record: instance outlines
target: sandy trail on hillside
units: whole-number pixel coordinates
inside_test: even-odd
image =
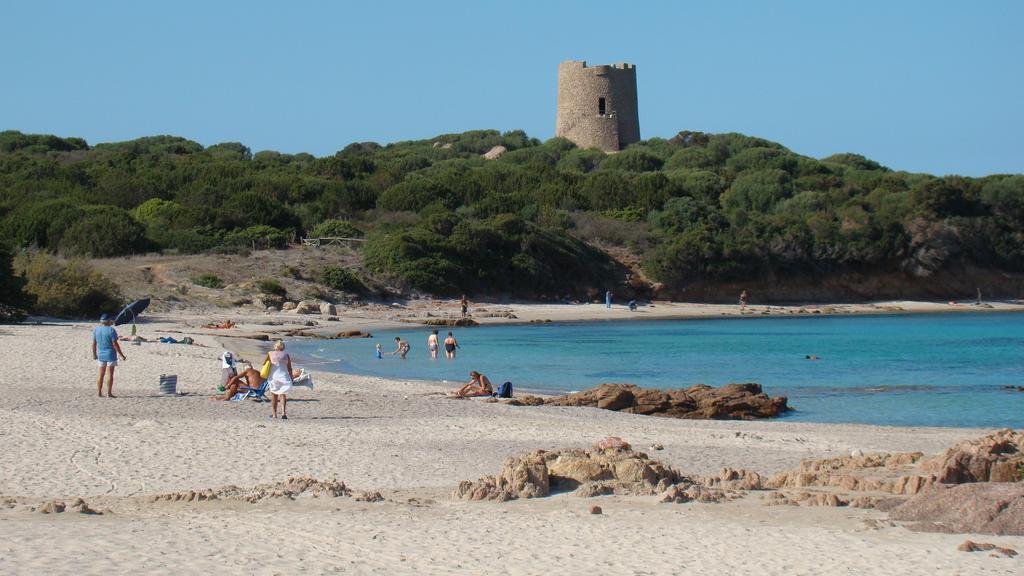
[[[847,454],[852,450],[934,452],[985,431],[764,422],[683,421],[577,408],[523,407],[443,398],[443,385],[318,373],[316,390],[295,389],[287,421],[270,420],[267,404],[214,402],[208,399],[219,379],[219,341],[191,328],[200,318],[171,318],[139,327],[147,338],[162,328],[194,333],[205,347],[149,343],[124,347],[129,359],[118,368],[117,399],[96,398],[89,347],[91,326],[83,324],[4,327],[0,338],[9,358],[27,359],[25,378],[0,380],[0,471],[0,496],[25,500],[81,497],[111,514],[48,514],[0,508],[0,573],[92,574],[113,572],[267,574],[304,573],[471,574],[604,573],[613,574],[732,573],[771,574],[869,573],[878,574],[1013,574],[1024,570],[1024,561],[955,551],[964,536],[913,533],[897,525],[871,530],[863,521],[885,515],[869,510],[765,507],[756,496],[725,504],[657,504],[656,498],[622,497],[581,498],[565,495],[502,504],[452,501],[448,496],[459,481],[495,473],[507,456],[540,448],[585,447],[608,435],[622,436],[640,450],[659,442],[665,450],[648,453],[685,473],[707,474],[729,465],[770,473],[793,467],[805,458]],[[380,490],[387,501],[369,504],[344,498],[198,503],[146,502],[146,494],[276,482],[294,476],[341,480],[356,490]],[[184,396],[169,398],[156,394],[159,374],[176,373]],[[1024,538],[975,537],[1023,550]],[[250,534],[255,546],[236,543],[239,534]],[[592,503],[604,507],[602,516],[586,513]],[[468,537],[480,544],[458,545]]]

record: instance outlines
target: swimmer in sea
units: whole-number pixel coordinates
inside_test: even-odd
[[[399,337],[396,336],[394,339],[396,343],[396,349],[388,354],[394,355],[398,355],[402,360],[406,359],[406,356],[410,349],[410,345]]]
[[[432,359],[436,359],[438,352],[439,348],[438,337],[438,330],[434,329],[427,339],[428,349],[430,353]]]
[[[818,360],[819,358],[818,356],[814,355],[807,355],[806,354],[805,359],[812,360]]]
[[[460,347],[457,341],[451,332],[449,331],[443,343],[445,348],[446,358],[450,359],[454,359],[456,354],[456,349]]]
[[[375,355],[378,360],[382,359],[383,354],[382,349],[382,345],[379,343],[377,343],[375,349]]]

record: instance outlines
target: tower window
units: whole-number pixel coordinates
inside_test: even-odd
[[[600,97],[599,100],[599,115],[603,115],[602,116],[606,114],[606,100],[604,97]]]

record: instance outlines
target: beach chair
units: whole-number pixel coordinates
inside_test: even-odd
[[[293,380],[293,387],[308,387],[311,391],[313,388],[313,382],[311,374],[302,369],[299,377]]]
[[[231,401],[241,401],[251,397],[258,402],[266,401],[265,393],[268,386],[268,379],[264,379],[259,387],[255,388],[247,386],[239,386],[238,391],[231,399]]]

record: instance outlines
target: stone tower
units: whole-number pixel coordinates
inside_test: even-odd
[[[606,152],[615,152],[640,139],[635,65],[623,63],[611,65],[598,65],[588,67],[585,61],[566,61],[559,64],[556,130],[556,136],[567,138],[581,148],[598,148]]]

